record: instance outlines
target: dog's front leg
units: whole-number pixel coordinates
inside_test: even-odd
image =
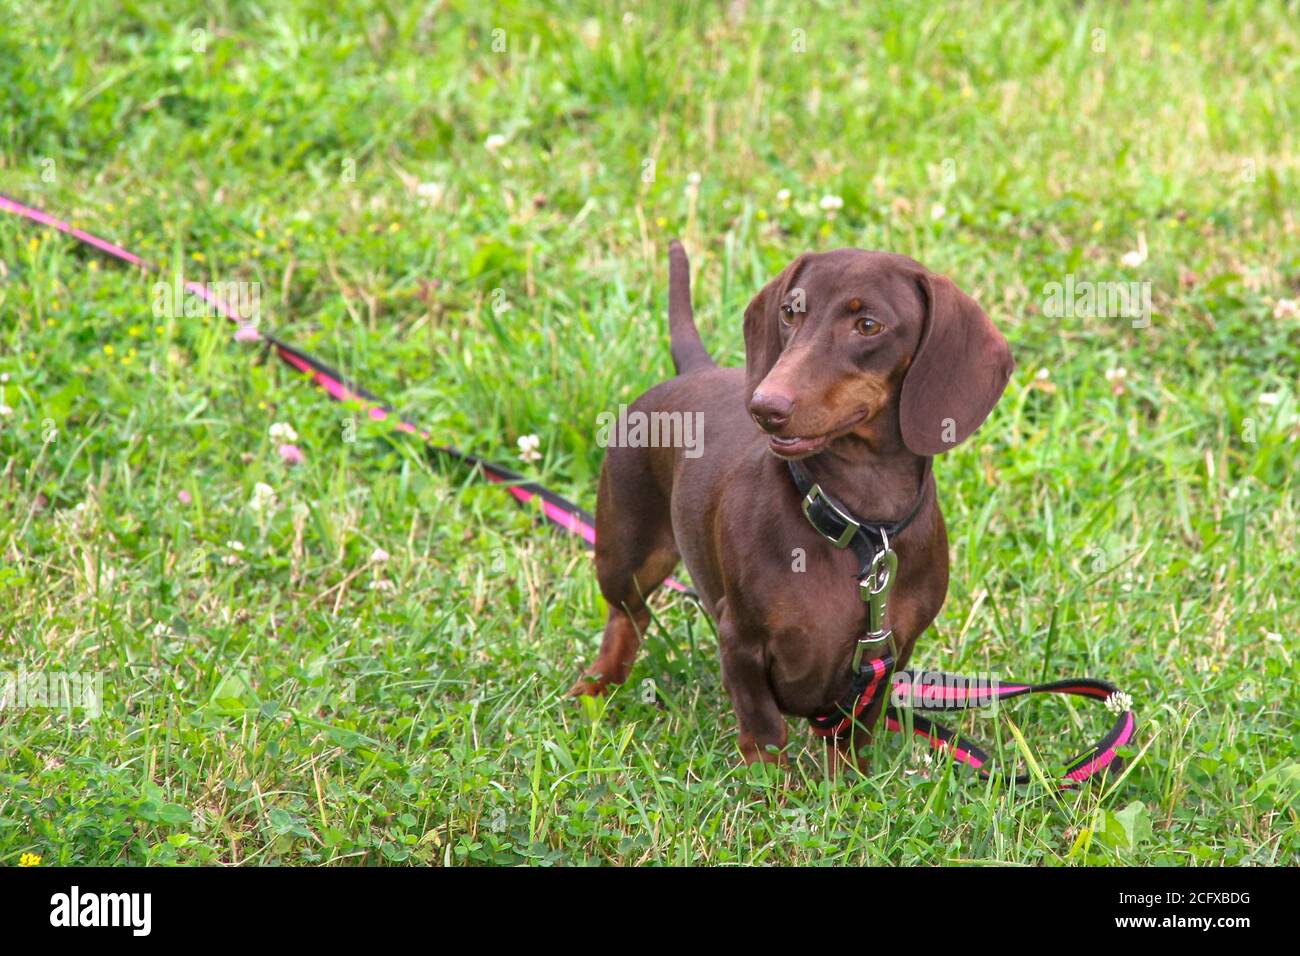
[[[722,674],[739,726],[739,745],[746,764],[762,761],[783,764],[788,761],[784,751],[788,737],[788,727],[771,691],[761,644],[744,640],[731,620],[724,616],[719,625]]]

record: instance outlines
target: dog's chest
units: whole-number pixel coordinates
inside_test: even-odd
[[[857,640],[867,632],[868,617],[865,603],[858,598],[856,584],[851,577],[827,586],[818,587],[815,594],[792,594],[771,602],[759,618],[767,623],[761,634],[771,688],[781,709],[786,713],[807,716],[823,713],[828,705],[833,705],[849,682],[851,661]]]
[[[852,679],[852,660],[858,642],[869,630],[868,608],[859,591],[853,560],[841,561],[837,555],[815,578],[804,579],[778,594],[771,591],[759,597],[750,620],[758,623],[753,636],[762,642],[771,689],[782,711],[793,716],[818,716],[828,713],[845,693]],[[937,610],[937,602],[920,581],[907,581],[905,574],[890,594],[884,625],[893,632],[894,645],[901,656],[908,654],[920,630],[927,626]],[[879,656],[880,650],[871,648],[865,657]]]

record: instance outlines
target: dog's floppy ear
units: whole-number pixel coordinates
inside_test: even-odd
[[[985,419],[1002,394],[1014,367],[1008,344],[977,303],[945,277],[926,273],[918,279],[928,309],[920,343],[905,377],[900,396],[900,427],[904,443],[914,454],[930,456],[947,451],[970,436]]]
[[[781,353],[779,306],[787,290],[786,285],[806,257],[806,253],[799,256],[755,295],[745,311],[743,329],[746,357],[746,385],[748,395],[752,395],[754,391],[775,365]]]

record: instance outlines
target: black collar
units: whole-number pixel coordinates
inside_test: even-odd
[[[877,552],[882,549],[886,541],[904,530],[918,514],[925,499],[931,470],[932,458],[926,456],[919,490],[908,513],[896,522],[868,520],[859,518],[815,483],[804,467],[794,459],[787,462],[790,475],[803,498],[802,509],[807,519],[814,529],[838,548],[851,547],[859,560],[859,578],[867,573]]]

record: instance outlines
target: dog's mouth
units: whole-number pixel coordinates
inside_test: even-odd
[[[800,436],[787,438],[773,435],[769,437],[769,449],[777,456],[784,459],[799,459],[818,453],[833,441],[850,431],[869,417],[870,409],[864,411],[842,426],[817,436],[804,437]]]

